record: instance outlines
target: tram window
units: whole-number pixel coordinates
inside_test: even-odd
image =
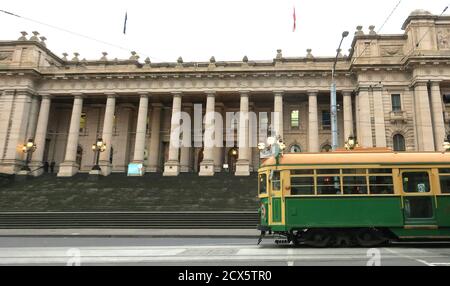
[[[340,174],[340,169],[318,169],[317,172],[317,174]]]
[[[449,174],[450,173],[450,169],[439,169],[439,173],[444,174]]]
[[[408,173],[403,173],[402,179],[403,183],[403,188],[404,192],[411,193],[425,193],[430,192],[430,188],[429,177],[427,172],[406,172]]]
[[[260,194],[266,194],[267,192],[267,175],[265,174],[261,174],[259,178],[259,188]]]
[[[298,169],[296,170],[291,170],[291,175],[312,175],[314,174],[314,170],[310,169]]]
[[[343,174],[366,174],[366,169],[343,169]]]
[[[317,177],[317,194],[322,195],[332,195],[341,194],[340,185],[340,181],[339,177],[330,176],[327,176],[323,177]]]
[[[294,195],[314,195],[314,178],[312,177],[291,177],[291,194]]]
[[[348,177],[343,177],[343,186],[344,194],[367,194],[368,192],[367,184],[365,176],[346,176]]]
[[[271,171],[271,176],[272,190],[275,191],[279,191],[281,189],[280,172],[281,171]]]
[[[394,193],[393,184],[393,180],[392,176],[370,176],[369,178],[370,192],[372,194],[392,194]]]
[[[369,174],[392,174],[392,169],[367,169],[369,170]]]
[[[440,179],[441,193],[450,193],[450,176],[440,176]]]

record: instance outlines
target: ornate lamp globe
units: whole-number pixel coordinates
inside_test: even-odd
[[[264,150],[266,147],[264,143],[259,143],[258,146],[259,151],[260,150]]]
[[[445,140],[442,146],[443,146],[444,153],[445,152],[446,152],[450,151],[450,142],[446,140],[446,142]]]

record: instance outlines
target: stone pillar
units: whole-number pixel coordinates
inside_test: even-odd
[[[136,129],[133,163],[138,164],[143,164],[143,168],[145,168],[144,163],[144,158],[145,154],[144,153],[147,127],[148,107],[148,93],[141,93],[140,96],[139,108]],[[146,172],[144,170],[142,173]]]
[[[76,159],[79,138],[80,120],[82,111],[83,103],[83,98],[81,94],[75,94],[73,106],[68,137],[67,142],[64,162],[60,164],[59,168],[58,177],[70,177],[77,173],[80,166],[77,164]]]
[[[426,82],[416,82],[414,89],[414,103],[415,107],[416,127],[417,133],[418,151],[434,151],[435,147],[433,135],[433,132],[429,100],[427,84]]]
[[[35,138],[36,126],[38,118],[39,108],[40,105],[39,100],[37,96],[33,96],[31,102],[31,106],[29,115],[29,119],[27,129],[27,133],[26,137],[28,141],[28,139],[33,139]]]
[[[41,175],[44,171],[41,167],[43,166],[43,158],[44,154],[47,135],[48,122],[49,120],[49,115],[51,103],[51,99],[49,95],[42,95],[42,100],[41,100],[39,113],[35,135],[35,143],[37,147],[32,157],[32,161],[30,165],[32,170],[39,169],[32,173],[33,176],[37,176]]]
[[[183,173],[187,173],[192,171],[191,162],[191,147],[187,147],[183,146],[180,149],[180,172]],[[183,112],[187,113],[191,119],[192,120],[192,114],[193,104],[191,103],[186,103],[182,104],[183,108]],[[192,147],[192,139],[190,135],[192,135],[192,122],[191,120],[191,124],[189,132],[191,132],[190,134],[185,134],[183,131],[183,143],[190,143]],[[186,138],[184,137],[187,136]]]
[[[206,109],[205,118],[205,129],[203,145],[204,146],[203,153],[203,160],[200,164],[200,169],[199,176],[214,176],[214,165],[215,135],[215,92],[208,92],[207,95]]]
[[[160,171],[159,161],[160,151],[160,140],[161,118],[161,114],[162,104],[158,103],[154,103],[152,106],[151,129],[150,145],[149,150],[149,156],[147,168],[147,172],[152,172],[154,173]]]
[[[165,163],[163,176],[178,176],[179,172],[180,172],[179,157],[181,126],[181,115],[182,93],[180,92],[172,92],[173,98],[171,121],[170,139],[168,161]]]
[[[387,145],[386,138],[386,134],[384,114],[383,101],[382,96],[383,96],[381,87],[374,87],[373,90],[373,100],[375,131],[375,139],[376,147],[386,147]]]
[[[318,91],[308,91],[309,107],[309,111],[308,134],[308,151],[311,152],[319,152],[320,147],[319,144],[319,133],[318,118],[317,97]]]
[[[133,160],[130,157],[131,150],[130,146],[132,145],[131,134],[135,130],[132,130],[133,113],[134,114],[136,109],[134,105],[130,103],[121,103],[117,108],[116,114],[117,122],[117,134],[119,135],[114,138],[115,146],[114,154],[113,167],[115,171],[127,172],[128,163]]]
[[[215,137],[220,139],[215,142],[221,143],[221,145],[214,148],[214,171],[216,172],[220,172],[222,171],[223,161],[223,145],[224,123],[225,117],[223,113],[224,109],[224,104],[222,103],[216,103],[215,108],[217,117],[219,114],[222,116],[222,120],[219,121],[221,122],[216,121],[215,124]]]
[[[368,148],[373,147],[372,132],[370,106],[369,91],[368,87],[359,87],[358,113],[358,117],[360,130],[360,134],[358,136],[358,142],[360,146]]]
[[[284,92],[282,91],[274,91],[274,116],[272,119],[272,127],[275,132],[271,135],[274,136],[281,136],[282,139],[283,137],[284,131],[283,120],[284,122],[283,111],[283,96]]]
[[[440,82],[431,82],[431,106],[432,114],[431,112],[432,118],[434,135],[435,151],[442,151],[442,145],[446,137],[445,125],[443,115],[442,97],[440,89]]]
[[[112,170],[112,164],[110,163],[110,159],[112,143],[113,128],[115,111],[116,95],[114,94],[108,94],[107,99],[104,118],[102,138],[104,143],[106,144],[106,150],[100,153],[100,158],[99,163],[101,170],[102,175],[106,176],[110,174]]]
[[[249,91],[240,91],[240,104],[239,127],[239,133],[238,140],[239,152],[238,159],[236,165],[236,169],[235,176],[250,176],[249,160],[248,151],[249,147],[248,145],[249,139],[248,129],[249,121],[248,123],[249,100]]]
[[[344,124],[344,140],[346,141],[350,136],[354,136],[355,134],[353,130],[353,123],[352,102],[352,91],[348,91],[344,90],[343,93],[343,114],[344,120],[343,118]]]

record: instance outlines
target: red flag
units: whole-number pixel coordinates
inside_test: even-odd
[[[293,32],[295,32],[296,26],[296,18],[295,7],[294,5],[293,12]]]

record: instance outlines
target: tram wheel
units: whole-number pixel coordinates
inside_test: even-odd
[[[310,246],[317,247],[325,247],[329,245],[331,237],[329,232],[325,230],[321,229],[311,229],[310,231],[309,229],[305,236],[305,244]]]
[[[380,244],[386,241],[386,239],[382,233],[376,229],[370,228],[365,228],[357,231],[356,236],[355,236],[357,241],[360,246],[369,247],[375,246]]]

